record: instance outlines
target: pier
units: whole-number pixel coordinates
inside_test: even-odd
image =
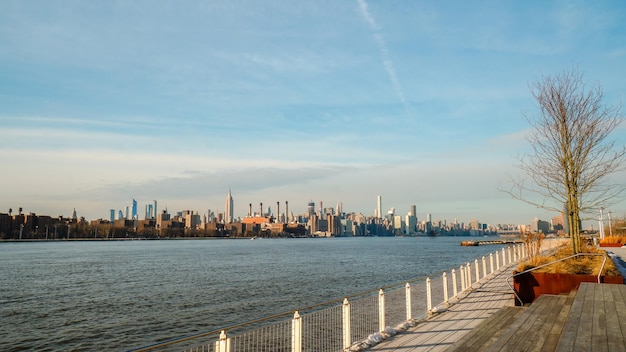
[[[476,241],[463,241],[459,244],[462,246],[473,246],[492,245],[504,245],[509,244],[511,245],[524,243],[520,240],[478,240]]]

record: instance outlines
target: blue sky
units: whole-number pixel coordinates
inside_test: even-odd
[[[625,96],[626,50],[626,4],[622,1],[585,2],[581,1],[309,1],[4,1],[0,2],[0,127],[0,210],[6,212],[10,207],[40,214],[69,216],[73,208],[88,219],[108,218],[109,208],[121,209],[136,198],[141,206],[155,199],[170,210],[222,211],[229,187],[235,200],[235,216],[245,216],[249,203],[271,205],[288,200],[293,213],[303,212],[309,199],[333,207],[341,200],[344,210],[373,214],[377,195],[382,195],[384,211],[393,206],[402,215],[415,203],[420,220],[429,212],[433,218],[468,222],[474,218],[486,223],[529,223],[533,217],[549,220],[554,214],[520,202],[496,189],[517,172],[515,156],[528,150],[524,135],[530,131],[523,115],[538,112],[528,86],[542,76],[578,67],[590,84],[601,84],[607,105],[619,105]],[[625,200],[610,209],[619,218],[626,213]],[[623,124],[612,137],[624,146],[626,135]],[[614,176],[617,181],[626,179],[623,172]]]

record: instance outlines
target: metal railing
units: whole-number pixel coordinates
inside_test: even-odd
[[[270,351],[277,352],[354,351],[367,347],[373,341],[401,331],[436,313],[447,309],[449,305],[460,299],[469,291],[491,276],[527,256],[526,249],[522,244],[503,248],[479,259],[443,273],[438,279],[422,278],[361,293],[338,300],[329,301],[295,311],[283,313],[226,328],[193,335],[132,350],[132,352],[155,351],[224,352]],[[555,246],[553,241],[544,240],[543,247],[550,248]],[[184,342],[193,347],[183,347]]]
[[[510,277],[506,279],[506,283],[513,292],[517,301],[519,301],[522,306],[523,302],[519,296],[513,285],[509,282],[516,277],[536,270],[541,269],[554,264],[560,262],[573,258],[580,256],[604,256],[603,261],[597,276],[597,282],[601,284],[601,275],[608,257],[608,255],[604,253],[579,253],[558,259],[523,271],[515,274]]]

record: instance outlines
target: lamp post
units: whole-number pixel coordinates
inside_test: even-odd
[[[612,236],[612,231],[611,216],[611,211],[608,212],[608,216],[609,228],[610,236]]]
[[[604,231],[603,214],[603,207],[601,207],[600,210],[600,217],[599,221],[600,233],[600,239],[604,239]]]

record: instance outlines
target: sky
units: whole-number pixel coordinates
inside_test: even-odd
[[[464,222],[527,224],[534,218],[549,220],[557,214],[519,201],[499,190],[518,174],[517,157],[530,150],[525,137],[531,131],[524,116],[539,113],[529,87],[543,76],[578,68],[590,86],[601,85],[606,105],[621,105],[626,93],[626,4],[622,1],[412,1],[408,0],[294,1],[213,0],[209,1],[66,1],[2,0],[0,10],[0,213],[19,208],[42,215],[71,215],[73,209],[86,219],[109,218],[109,209],[121,210],[136,198],[140,208],[156,199],[161,209],[223,212],[229,189],[234,199],[236,217],[246,216],[249,204],[273,207],[288,200],[290,212],[303,213],[309,201],[333,208],[341,201],[344,211],[373,215],[378,195],[382,196],[383,212],[392,207],[402,216],[415,204],[419,221],[431,213],[433,219]],[[626,144],[626,126],[620,125],[611,136],[620,147]],[[626,215],[626,199],[608,208],[615,218]],[[624,171],[611,176],[616,183],[626,179]]]

